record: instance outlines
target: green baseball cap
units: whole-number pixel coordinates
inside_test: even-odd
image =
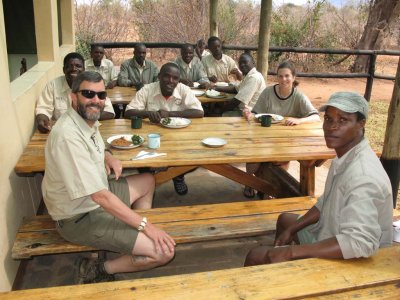
[[[337,92],[332,94],[329,99],[327,103],[320,108],[320,112],[325,112],[328,106],[335,107],[345,112],[349,113],[353,113],[360,112],[367,120],[368,116],[368,103],[366,99],[358,93],[352,92]]]

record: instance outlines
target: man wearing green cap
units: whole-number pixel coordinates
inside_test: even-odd
[[[319,110],[325,112],[323,128],[327,147],[335,150],[337,156],[332,162],[327,178],[323,195],[319,197],[318,202],[304,216],[288,213],[281,214],[278,219],[274,248],[258,247],[250,251],[246,258],[245,266],[279,262],[304,258],[339,258],[346,259],[371,256],[381,247],[390,246],[392,242],[392,195],[390,181],[379,160],[364,137],[365,123],[368,116],[368,103],[363,97],[356,93],[348,92],[339,92],[332,95],[326,104]]]

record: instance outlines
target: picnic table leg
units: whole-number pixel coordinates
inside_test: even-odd
[[[300,190],[302,194],[303,195],[314,196],[315,194],[315,167],[318,166],[322,165],[322,163],[326,160],[312,160],[310,161],[299,161],[300,165]]]

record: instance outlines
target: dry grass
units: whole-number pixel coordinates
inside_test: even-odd
[[[368,120],[366,126],[366,135],[371,145],[372,149],[378,152],[382,152],[384,141],[386,126],[389,103],[387,102],[375,101],[371,101],[370,106],[370,112]],[[400,192],[398,192],[397,199],[397,209],[400,209]]]

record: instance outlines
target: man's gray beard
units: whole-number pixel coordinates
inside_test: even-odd
[[[97,113],[88,113],[85,105],[83,105],[80,103],[78,103],[78,109],[77,111],[80,116],[84,119],[90,121],[98,121],[104,108],[101,108],[100,106],[100,111]]]

